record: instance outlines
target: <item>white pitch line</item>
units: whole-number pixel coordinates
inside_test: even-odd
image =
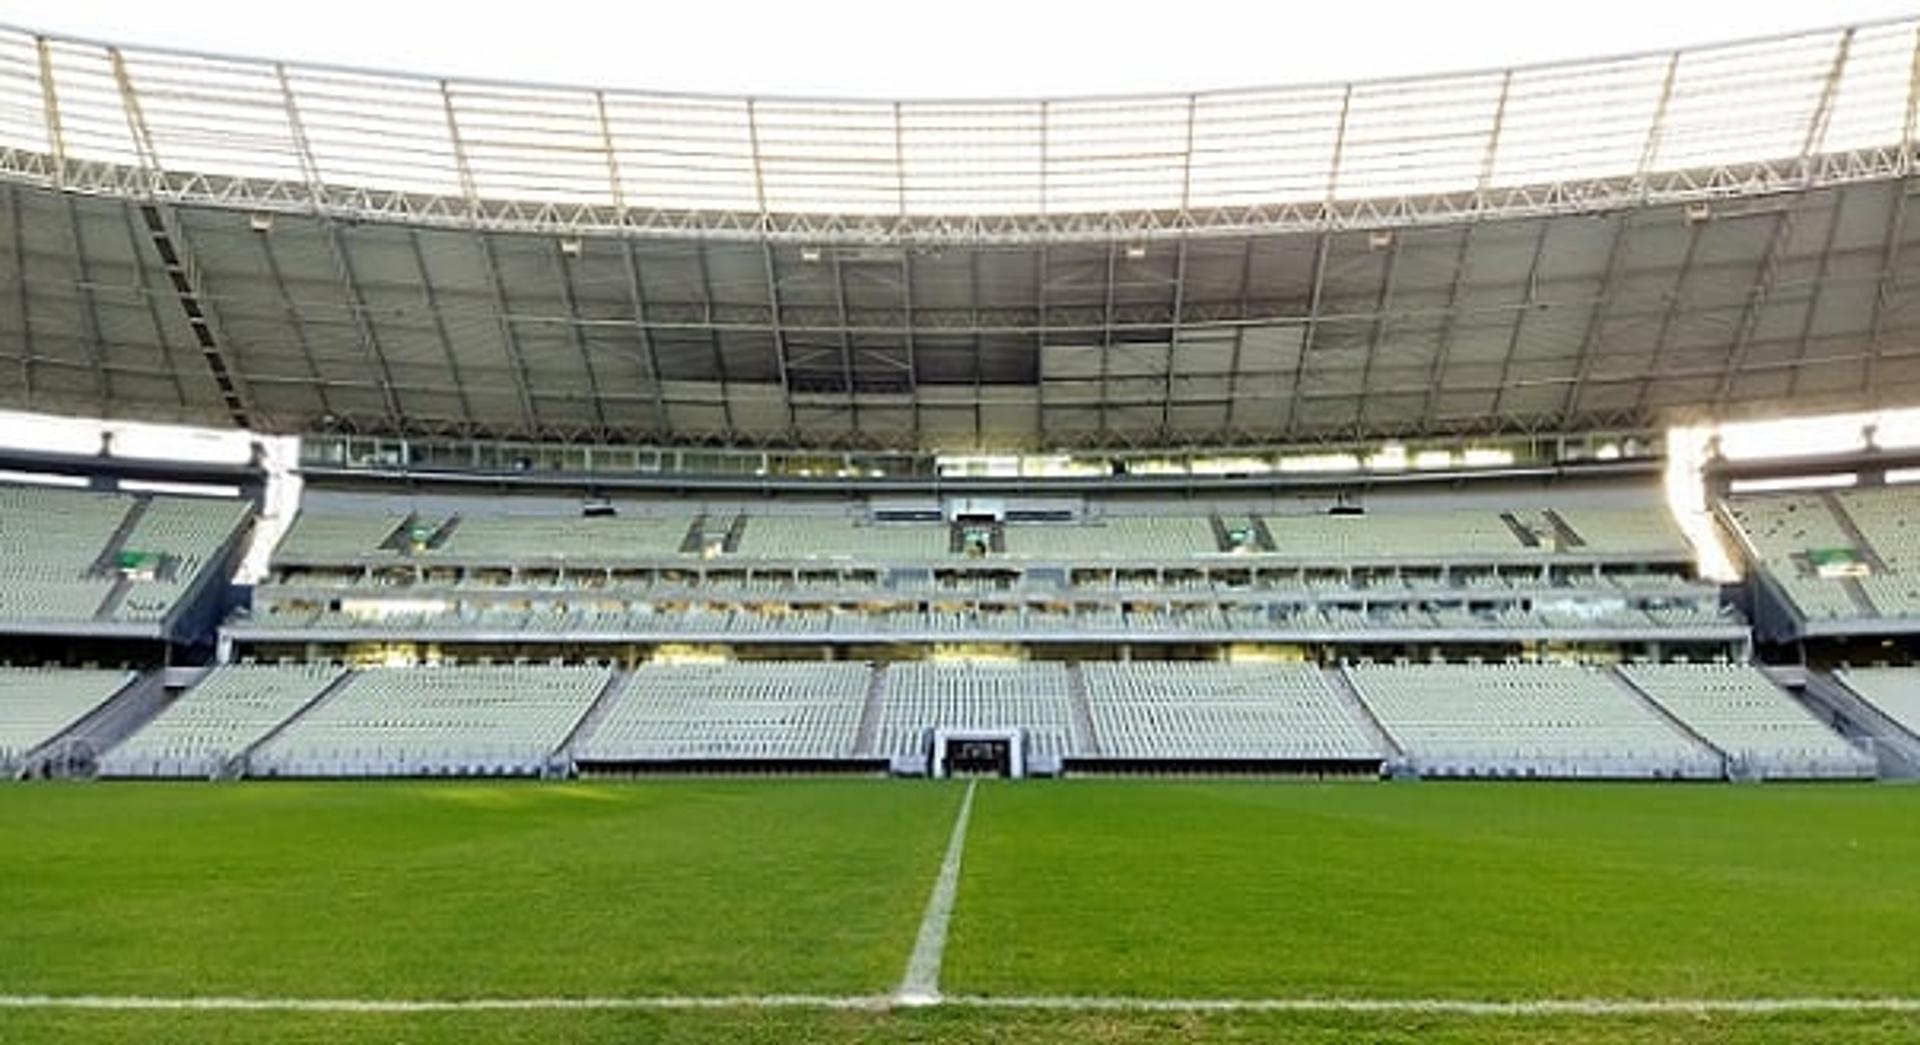
[[[1761,1014],[1807,1012],[1920,1012],[1920,997],[1688,998],[1554,998],[1523,1000],[1498,1000],[1447,998],[1167,998],[1052,996],[945,996],[939,1003],[954,1007],[1023,1010],[1205,1013],[1209,1012],[1400,1013],[1482,1016],[1613,1016],[1679,1014]]]
[[[1561,998],[1504,1001],[1449,998],[1172,998],[1041,996],[944,996],[919,1004],[991,1010],[1085,1012],[1412,1014],[1482,1017],[1593,1017],[1714,1014],[1753,1015],[1796,1013],[1920,1013],[1920,997],[1656,998],[1639,999]],[[766,995],[425,999],[58,995],[0,995],[0,1009],[288,1012],[394,1014],[456,1012],[538,1012],[620,1010],[799,1009],[884,1011],[913,1003],[894,997],[871,995]]]
[[[67,1009],[155,1011],[250,1011],[395,1014],[450,1012],[537,1012],[587,1010],[698,1010],[739,1008],[780,1009],[885,1010],[891,1006],[891,998],[872,995],[827,996],[823,995],[653,996],[617,997],[518,997],[447,999],[239,997],[60,995],[0,995],[0,1009]]]
[[[957,893],[959,873],[977,781],[970,781],[955,819],[948,846],[920,925],[916,943],[895,996],[896,1000],[905,1005],[929,1005],[940,1001],[939,981],[950,921]]]

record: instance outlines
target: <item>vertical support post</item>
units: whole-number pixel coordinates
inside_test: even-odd
[[[36,45],[44,127],[52,160],[52,183],[56,189],[64,188],[66,183],[66,145],[52,56],[51,42],[47,37],[39,36],[36,40]]]

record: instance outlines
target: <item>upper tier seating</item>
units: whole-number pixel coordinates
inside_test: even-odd
[[[1624,675],[1707,742],[1764,775],[1808,777],[1871,775],[1875,762],[1846,742],[1752,665],[1641,664],[1622,668]]]
[[[224,499],[154,497],[130,531],[122,546],[126,552],[160,553],[173,560],[168,575],[134,583],[116,615],[123,619],[153,620],[162,618],[189,588],[246,519],[251,507],[243,501]]]
[[[950,553],[951,532],[946,525],[927,523],[894,523],[860,524],[843,517],[752,515],[747,520],[737,556],[772,559],[850,559],[868,561],[913,561],[946,558]]]
[[[1852,548],[1856,543],[1840,524],[1823,497],[1809,493],[1735,498],[1726,502],[1727,511],[1774,580],[1804,616],[1810,619],[1836,619],[1862,616],[1862,610],[1854,602],[1841,581],[1819,578],[1804,558],[1809,551]]]
[[[1352,516],[1308,515],[1266,516],[1263,521],[1272,537],[1277,555],[1334,563],[1350,559],[1442,559],[1453,556],[1478,557],[1535,554],[1539,551],[1524,544],[1496,511],[1461,511],[1416,513],[1373,513]]]
[[[259,749],[251,759],[253,772],[263,775],[322,776],[474,775],[529,775],[540,772],[548,755],[563,742],[612,677],[609,669],[595,666],[478,665],[371,669],[361,672]]]
[[[1073,733],[1068,674],[1063,664],[1050,662],[1014,663],[907,662],[889,668],[876,732],[875,753],[896,756],[923,755],[922,740],[934,728],[1021,729],[1027,732],[1029,757],[1057,757],[1080,752],[1085,747]]]
[[[23,486],[0,486],[0,620],[88,620],[94,617],[114,585],[112,577],[87,576],[136,501],[129,496],[88,491]]]
[[[1199,604],[1167,609],[1082,608],[1071,613],[1041,606],[970,609],[847,611],[775,608],[769,612],[700,603],[678,609],[589,598],[584,604],[541,602],[528,609],[508,603],[474,603],[446,611],[426,610],[371,617],[340,612],[265,606],[244,623],[261,631],[319,631],[349,635],[468,635],[486,633],[553,635],[563,633],[751,636],[785,634],[856,637],[863,635],[941,635],[1087,632],[1116,635],[1335,633],[1362,636],[1388,631],[1477,630],[1519,634],[1549,630],[1658,632],[1663,629],[1742,627],[1739,617],[1725,608],[1676,606],[1644,610],[1611,606],[1592,613],[1556,607],[1534,612],[1511,608],[1493,612],[1384,603],[1370,611],[1304,605],[1273,610],[1254,604]]]
[[[1835,497],[1887,571],[1864,578],[1860,582],[1870,602],[1884,616],[1903,617],[1920,616],[1920,493],[1905,487],[1838,491]]]
[[[58,736],[133,681],[136,673],[116,670],[0,667],[0,773],[13,773],[25,756]]]
[[[1111,558],[1130,560],[1167,560],[1219,554],[1219,546],[1209,518],[1203,516],[1175,517],[1110,516],[1095,522],[1083,524],[1008,524],[1004,529],[1006,554],[1013,557],[1065,559]]]
[[[1692,550],[1669,512],[1663,507],[1638,509],[1592,508],[1557,509],[1556,513],[1582,541],[1581,549],[1590,552],[1616,554],[1638,553],[1651,555],[1688,556]]]
[[[272,556],[277,561],[296,562],[314,560],[332,560],[394,554],[393,550],[381,547],[407,520],[407,515],[396,513],[387,514],[312,511],[301,510]]]
[[[118,621],[162,621],[207,569],[250,513],[250,505],[237,499],[161,496],[142,497],[58,488],[0,485],[0,620],[47,622],[90,621],[109,609],[109,599],[121,577],[117,555],[153,555],[154,579],[129,581],[127,592],[110,614]],[[124,525],[128,529],[117,545],[114,539]],[[129,512],[139,511],[129,527]]]
[[[1858,668],[1838,671],[1834,674],[1846,686],[1915,736],[1920,738],[1920,668]]]
[[[721,664],[647,665],[637,669],[590,736],[576,749],[581,760],[833,760],[854,756],[859,722],[871,676],[869,665],[853,662],[738,662]]]
[[[677,556],[693,522],[692,515],[654,517],[638,516],[582,517],[556,516],[466,516],[460,517],[444,544],[426,554],[505,564],[573,559],[599,561]]]
[[[1835,497],[1878,556],[1890,568],[1897,571],[1920,570],[1920,514],[1920,493],[1910,488],[1897,486],[1874,489],[1837,490]]]
[[[1347,669],[1358,692],[1390,735],[1425,772],[1457,775],[1648,776],[1718,776],[1719,761],[1626,690],[1603,669],[1574,665],[1530,664],[1363,664]]]
[[[268,665],[232,664],[215,669],[139,731],[109,752],[101,761],[102,776],[202,777],[217,774],[228,762],[269,733],[336,680],[344,670],[331,664]]]
[[[1356,708],[1334,692],[1320,668],[1310,664],[1266,664],[1244,665],[1204,662],[1087,662],[1081,668],[1099,752],[1103,757],[1127,759],[1316,760],[1381,758]]]

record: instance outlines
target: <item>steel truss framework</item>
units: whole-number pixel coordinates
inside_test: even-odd
[[[1718,203],[1707,215],[1679,207],[1393,231],[1191,239],[1176,245],[1060,244],[922,250],[587,238],[576,245],[543,236],[346,223],[323,215],[277,216],[0,187],[0,277],[18,281],[0,311],[0,407],[229,425],[242,416],[263,430],[587,443],[920,450],[1322,445],[1368,440],[1647,429],[1669,418],[1898,404],[1920,399],[1920,287],[1904,180]],[[169,235],[148,236],[150,211]]]
[[[1920,100],[1920,23],[1903,21],[1695,51],[1419,80],[1146,99],[978,103],[699,99],[444,81],[129,49],[0,30],[0,271],[18,287],[0,301],[1,406],[306,431],[581,443],[926,450],[1308,445],[1358,440],[1644,429],[1666,418],[1920,401],[1920,295],[1906,214]],[[974,128],[997,119],[1034,131],[1032,151]],[[675,190],[697,166],[711,188]]]
[[[0,178],[82,194],[155,198],[183,205],[227,207],[256,213],[325,214],[347,221],[390,221],[416,226],[554,235],[626,235],[663,238],[689,237],[810,244],[905,244],[921,246],[1163,240],[1196,235],[1226,236],[1456,225],[1477,221],[1607,212],[1625,208],[1794,192],[1912,175],[1916,150],[1907,144],[1842,152],[1614,178],[1586,179],[1456,193],[1170,210],[1116,210],[1062,214],[892,216],[667,209],[440,196],[346,186],[316,186],[200,173],[147,170],[97,161],[60,160],[47,154],[0,147]]]
[[[1147,97],[975,102],[702,97],[443,79],[135,48],[0,29],[0,176],[60,190],[427,226],[557,234],[693,236],[777,241],[932,244],[1169,238],[1456,224],[1803,190],[1910,174],[1920,82],[1920,21],[1902,20],[1666,53],[1407,79]]]

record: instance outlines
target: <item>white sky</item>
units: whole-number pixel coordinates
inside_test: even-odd
[[[685,91],[902,98],[1051,96],[1284,84],[1468,69],[1674,47],[1920,13],[1914,0],[1616,0],[1592,5],[1553,0],[1130,0],[826,0],[753,3],[723,0],[331,0],[308,4],[252,0],[0,0],[0,22],[43,31],[201,51],[463,76]]]

